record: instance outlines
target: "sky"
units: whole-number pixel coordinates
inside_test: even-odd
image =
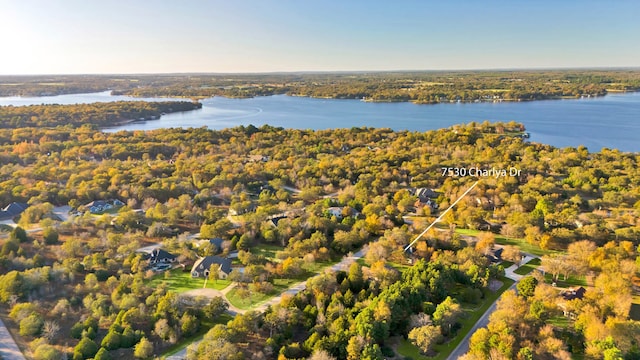
[[[0,74],[182,73],[187,72],[235,73],[254,72],[431,70],[617,67],[639,67],[640,60],[640,1],[546,0],[463,1],[257,0],[210,1],[74,0],[0,0]]]

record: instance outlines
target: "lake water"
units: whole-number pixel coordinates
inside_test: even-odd
[[[612,94],[599,98],[521,102],[440,104],[434,105],[417,105],[410,103],[371,103],[354,100],[319,99],[281,95],[246,99],[232,99],[217,97],[202,100],[203,108],[195,111],[165,115],[158,120],[132,123],[104,130],[110,132],[124,130],[146,130],[175,127],[206,127],[218,129],[251,124],[258,126],[266,124],[288,128],[319,129],[361,127],[387,127],[396,130],[425,131],[473,121],[516,121],[524,124],[531,135],[530,140],[560,147],[585,145],[591,151],[598,151],[604,147],[636,152],[640,152],[640,93]],[[47,103],[69,104],[126,100],[167,101],[165,98],[132,98],[124,96],[110,96],[108,92],[27,98],[13,97],[0,98],[0,105],[23,105]]]

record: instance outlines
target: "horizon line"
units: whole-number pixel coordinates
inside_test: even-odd
[[[483,68],[441,69],[407,69],[385,70],[307,70],[257,71],[235,72],[206,72],[201,71],[187,72],[153,72],[91,73],[60,73],[8,74],[0,74],[0,77],[9,77],[13,76],[20,77],[55,76],[111,76],[115,75],[136,76],[163,75],[282,75],[327,74],[355,74],[376,73],[380,74],[389,73],[436,73],[459,72],[493,72],[536,71],[550,71],[587,70],[603,70],[607,71],[624,70],[640,70],[640,65],[635,66],[608,66],[564,67],[543,67]]]

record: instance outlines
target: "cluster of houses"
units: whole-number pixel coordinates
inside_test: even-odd
[[[409,191],[410,194],[417,197],[417,199],[413,206],[416,208],[423,208],[428,205],[432,210],[437,210],[438,206],[435,199],[439,196],[437,192],[432,189],[428,188],[410,188]]]
[[[206,256],[204,257],[199,257],[194,263],[191,269],[190,273],[193,278],[208,278],[211,270],[216,269],[218,272],[218,279],[226,279],[232,270],[232,261],[230,258],[218,256]],[[165,250],[159,248],[155,248],[149,253],[147,258],[149,262],[149,268],[153,270],[162,271],[171,268],[174,264],[178,262],[178,257]],[[218,238],[208,241],[215,246],[218,244],[218,249],[221,250],[222,243],[222,239]]]

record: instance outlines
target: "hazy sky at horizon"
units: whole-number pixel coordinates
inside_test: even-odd
[[[397,1],[393,2],[345,1],[248,0],[244,1],[168,1],[0,0],[0,74],[148,73],[169,72],[263,72],[286,71],[418,70],[524,68],[601,67],[638,67],[640,61],[640,2],[628,0],[611,2],[588,0],[579,1],[521,0],[487,1]]]

